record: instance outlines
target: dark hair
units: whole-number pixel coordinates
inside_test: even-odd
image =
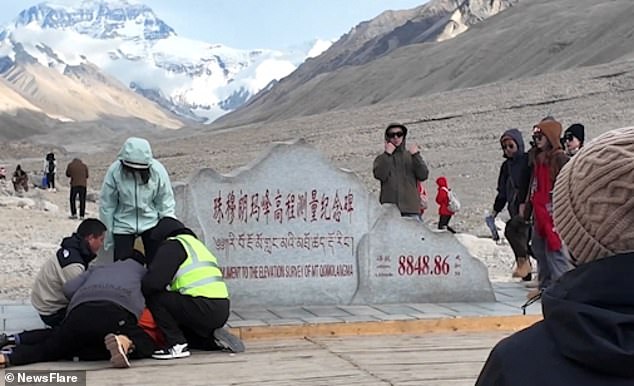
[[[89,218],[82,221],[78,227],[76,232],[80,237],[85,238],[91,235],[97,237],[102,235],[107,229],[105,225],[99,220],[95,218]]]
[[[148,168],[138,169],[131,167],[127,165],[122,161],[121,160],[121,165],[123,170],[128,173],[135,174],[139,175],[141,179],[143,185],[147,184],[149,182],[150,176],[150,170],[148,166]]]

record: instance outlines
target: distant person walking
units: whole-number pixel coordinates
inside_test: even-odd
[[[374,160],[373,169],[374,177],[381,183],[380,204],[388,203],[397,204],[402,216],[420,218],[420,201],[417,181],[426,181],[428,177],[428,168],[421,155],[419,147],[415,144],[407,145],[406,140],[408,129],[401,123],[390,123],[386,129],[384,135],[384,152]]]
[[[175,202],[170,179],[165,167],[157,160],[153,156],[150,144],[146,139],[131,137],[126,140],[121,149],[115,162],[107,170],[101,190],[100,199],[100,219],[109,227],[104,247],[107,250],[114,246],[114,261],[119,260],[131,255],[133,251],[135,239],[141,235],[146,256],[151,262],[160,241],[152,240],[150,234],[153,227],[164,217],[175,217]]]
[[[451,190],[448,185],[446,177],[440,175],[436,181],[438,188],[436,198],[435,200],[439,207],[438,211],[439,215],[438,229],[445,229],[452,233],[457,233],[453,228],[448,225],[452,217],[456,213],[451,210],[450,205],[450,194]]]
[[[85,214],[87,186],[87,182],[89,175],[87,165],[78,158],[74,158],[67,166],[66,171],[66,176],[70,178],[70,205],[71,219],[77,219],[77,214],[76,201],[78,197],[80,206],[79,211],[79,219],[83,221]]]
[[[57,162],[54,154],[55,153],[51,152],[46,155],[43,171],[47,178],[47,187],[49,191],[55,191],[55,176],[57,169]]]

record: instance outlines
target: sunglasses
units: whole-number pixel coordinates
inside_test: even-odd
[[[533,140],[535,141],[539,141],[543,138],[543,134],[541,133],[536,133],[532,135]]]
[[[404,136],[404,132],[400,131],[396,132],[391,132],[387,133],[387,137],[389,138],[393,138],[397,137],[400,138]]]
[[[503,150],[510,149],[508,150],[513,150],[515,148],[515,144],[513,143],[510,143],[506,144],[502,144],[501,146]]]
[[[566,141],[572,141],[574,138],[575,137],[571,134],[568,134],[564,137]]]

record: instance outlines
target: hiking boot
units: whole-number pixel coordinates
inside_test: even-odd
[[[165,360],[182,358],[189,357],[191,354],[188,348],[188,343],[182,344],[176,344],[169,348],[158,350],[152,354],[152,358],[157,359],[165,359]]]
[[[245,352],[245,347],[242,341],[236,336],[230,333],[228,329],[222,328],[214,330],[213,336],[214,338],[214,342],[217,346],[223,350],[229,351],[235,353]]]
[[[132,343],[129,338],[123,335],[117,335],[110,333],[105,336],[104,341],[106,347],[110,353],[110,361],[113,367],[118,368],[129,368],[130,364],[127,355],[130,350]]]
[[[70,214],[69,219],[77,219],[77,215],[71,215]]]

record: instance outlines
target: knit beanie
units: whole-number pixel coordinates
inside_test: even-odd
[[[634,127],[608,131],[585,146],[563,167],[556,180],[553,198],[555,227],[570,250],[577,263],[581,264],[618,254],[634,251]]]
[[[558,121],[552,120],[543,120],[534,126],[540,128],[542,132],[547,138],[553,148],[558,149],[562,148],[561,145],[560,139],[562,131],[562,126]]]
[[[569,134],[576,138],[583,144],[585,136],[584,131],[585,133],[585,129],[583,125],[578,123],[576,123],[568,127],[564,133],[564,137]]]

